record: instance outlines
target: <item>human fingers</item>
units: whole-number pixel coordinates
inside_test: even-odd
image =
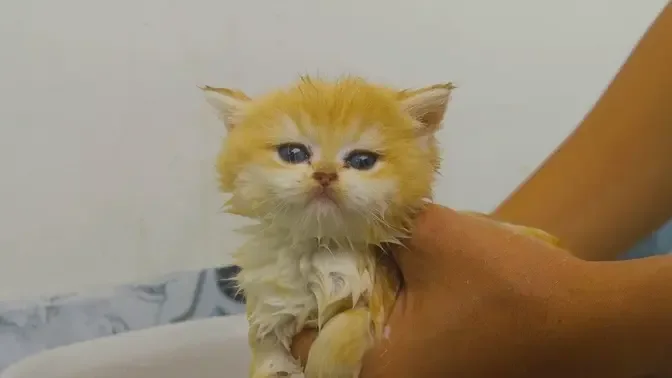
[[[489,263],[510,264],[528,262],[534,260],[568,256],[567,252],[557,248],[555,239],[542,231],[520,226],[512,225],[497,221],[483,214],[467,212],[459,212],[437,205],[430,205],[416,217],[411,236],[402,247],[392,250],[394,258],[403,276],[407,289],[414,286],[422,290],[423,284],[433,287],[440,286],[442,280],[452,277],[459,272],[466,273],[464,269],[474,269],[479,270]]]
[[[447,230],[455,224],[455,219],[458,214],[454,210],[441,206],[433,204],[429,204],[415,217],[412,227],[411,239],[405,240],[404,246],[400,246],[391,250],[395,261],[399,267],[404,277],[413,271],[425,271],[427,266],[441,254],[443,248],[446,244],[446,237],[450,234]]]
[[[421,291],[425,291],[422,287],[434,287],[441,286],[441,279],[447,276],[449,271],[461,268],[462,262],[456,264],[458,255],[473,253],[475,243],[473,239],[479,239],[490,232],[492,228],[497,228],[496,223],[481,215],[475,216],[471,213],[462,213],[440,205],[430,204],[417,214],[412,227],[410,238],[404,241],[404,245],[391,249],[392,255],[397,266],[403,277],[406,288],[413,287]]]

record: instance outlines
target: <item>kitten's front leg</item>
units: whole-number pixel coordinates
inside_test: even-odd
[[[322,329],[311,347],[305,369],[305,378],[358,378],[361,368],[362,360],[365,353],[373,344],[371,317],[368,308],[358,307],[335,315]]]
[[[305,369],[305,378],[358,378],[363,356],[373,343],[372,318],[369,303],[373,284],[369,271],[374,265],[368,262],[369,258],[366,250],[362,252],[342,248],[340,249],[318,251],[313,258],[314,274],[311,281],[311,288],[318,304],[318,320],[321,325],[319,333],[311,347]]]
[[[302,368],[299,361],[293,358],[290,348],[293,337],[304,327],[315,305],[312,296],[307,292],[300,295],[289,296],[285,295],[273,295],[273,287],[263,290],[266,294],[262,297],[253,295],[248,296],[248,319],[249,325],[248,340],[252,354],[252,362],[250,368],[250,378],[301,377]]]
[[[327,318],[311,347],[305,369],[305,378],[359,378],[363,356],[373,345],[375,341],[385,338],[385,322],[395,302],[400,284],[400,277],[394,266],[382,263],[378,264],[378,255],[372,251],[359,252],[348,250],[341,250],[334,253],[316,254],[314,263],[320,283],[314,286],[314,294],[318,300],[321,319],[325,314]],[[346,297],[350,300],[346,308],[338,306]],[[328,304],[336,304],[336,310],[332,310]],[[373,272],[373,281],[369,272]]]

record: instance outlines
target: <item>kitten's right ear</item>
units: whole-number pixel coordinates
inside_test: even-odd
[[[445,83],[419,89],[415,90],[405,90],[398,93],[403,109],[412,117],[416,124],[417,130],[420,135],[432,134],[438,130],[443,120],[446,109],[452,92],[456,87],[451,83]]]
[[[239,123],[245,108],[247,106],[251,99],[241,91],[224,88],[217,88],[206,86],[201,88],[204,92],[206,96],[206,100],[210,105],[214,107],[217,112],[219,117],[225,124],[226,128],[230,131]]]

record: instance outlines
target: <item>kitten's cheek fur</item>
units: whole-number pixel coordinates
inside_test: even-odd
[[[311,188],[309,178],[309,171],[304,167],[292,167],[291,169],[266,167],[259,167],[249,166],[242,170],[236,181],[237,195],[250,200],[262,199],[267,200],[269,196],[274,197],[285,202],[293,202],[300,203],[305,200],[305,196]]]
[[[387,209],[387,205],[394,197],[398,187],[395,181],[391,179],[380,179],[356,177],[347,174],[343,174],[342,186],[345,198],[347,202],[347,206],[356,210],[370,209],[374,209],[382,213]]]

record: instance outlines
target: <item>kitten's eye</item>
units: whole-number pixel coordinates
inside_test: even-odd
[[[379,155],[373,152],[367,151],[353,151],[346,157],[345,162],[348,167],[353,168],[359,170],[367,170],[372,168],[376,163],[379,157]]]
[[[307,147],[301,144],[293,143],[287,143],[289,144],[284,144],[277,147],[278,154],[282,160],[288,163],[293,164],[297,164],[305,162],[310,159],[310,152]]]

